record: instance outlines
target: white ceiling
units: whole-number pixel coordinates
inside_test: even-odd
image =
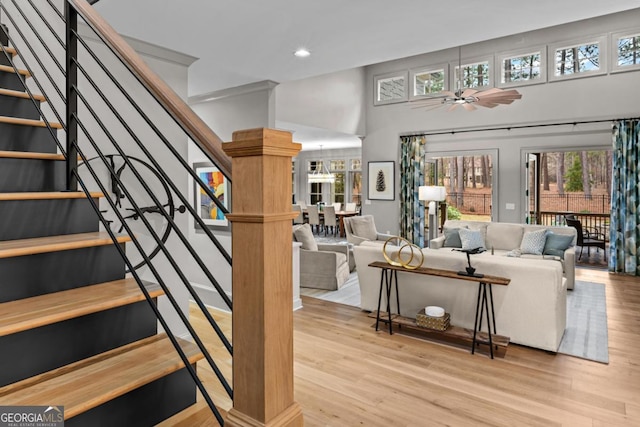
[[[509,0],[459,0],[455,2],[416,0],[238,0],[233,1],[211,0],[101,0],[95,6],[117,31],[125,35],[201,58],[189,68],[189,96],[266,80],[285,82],[467,44],[630,9],[640,7],[640,0],[539,0],[520,2]],[[311,57],[301,59],[293,57],[293,52],[302,45],[311,51]]]

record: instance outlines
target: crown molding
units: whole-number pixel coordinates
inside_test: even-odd
[[[189,105],[192,105],[225,98],[263,91],[270,90],[276,87],[279,83],[269,80],[265,80],[263,81],[257,82],[235,87],[214,91],[198,95],[190,96],[188,100]]]
[[[145,56],[150,57],[167,62],[169,62],[188,67],[195,62],[199,58],[180,52],[147,42],[134,38],[126,36],[120,34],[131,47],[138,53]],[[78,32],[83,38],[97,42],[102,43],[100,39],[87,24],[79,22],[78,25]]]

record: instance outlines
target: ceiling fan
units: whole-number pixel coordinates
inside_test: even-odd
[[[463,90],[463,70],[461,62],[461,46],[459,49],[459,60],[457,86],[459,89],[455,92],[447,91],[443,91],[438,95],[428,97],[413,102],[417,104],[414,108],[432,107],[428,110],[441,107],[443,105],[449,105],[447,111],[451,111],[460,106],[468,111],[476,110],[478,106],[489,108],[493,108],[501,104],[511,104],[514,100],[521,99],[522,95],[515,89],[504,90],[499,88],[492,88],[485,90],[478,90],[471,88],[467,88]]]

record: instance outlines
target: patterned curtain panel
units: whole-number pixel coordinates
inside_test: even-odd
[[[640,201],[639,183],[640,179],[640,119],[622,120],[613,125],[613,171],[611,197],[610,248],[609,271],[623,273],[638,276],[640,235],[639,229],[640,223],[640,212],[638,208]]]
[[[424,185],[424,150],[425,138],[422,136],[401,137],[400,181],[401,185],[400,196],[400,235],[416,245],[420,247],[424,247],[425,239],[424,231],[425,219],[425,211],[424,204],[418,200],[418,192],[419,186]]]

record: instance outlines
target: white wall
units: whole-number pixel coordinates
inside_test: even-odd
[[[189,98],[190,106],[221,139],[226,142],[231,141],[233,132],[239,130],[266,127],[275,128],[274,100],[275,96],[273,82],[260,82],[249,85],[224,90]],[[215,272],[215,276],[227,293],[231,296],[231,269],[212,244],[208,236],[201,230],[196,230],[193,218],[189,217],[188,222],[189,237],[191,243],[196,251],[201,254],[204,260]],[[199,294],[206,303],[224,309],[224,304],[215,290],[207,284],[209,280],[196,268],[192,268],[190,278],[195,284]],[[206,157],[194,143],[190,142],[188,149],[188,156],[190,164],[209,161]],[[224,248],[231,254],[231,234],[225,231],[213,230],[214,234]],[[192,180],[189,189],[189,198],[193,201],[194,187]]]
[[[626,72],[520,87],[521,99],[508,106],[499,106],[493,109],[480,108],[472,113],[459,109],[448,113],[445,108],[428,111],[413,108],[413,104],[407,103],[373,106],[374,76],[390,72],[446,62],[458,64],[458,49],[452,49],[369,66],[367,70],[367,130],[363,145],[363,165],[370,161],[399,159],[399,136],[407,134],[543,123],[633,117],[638,116],[638,106],[635,94],[640,80],[640,72]],[[498,148],[499,164],[497,172],[499,184],[498,207],[493,219],[508,222],[521,222],[525,216],[524,197],[523,153],[528,150],[567,147],[611,147],[611,123],[603,123],[598,125],[582,125],[507,131],[460,133],[436,136],[427,136],[426,151],[434,153]],[[462,47],[462,58],[513,50],[523,47],[549,44],[584,36],[608,33],[640,26],[640,8],[632,11],[503,38]],[[363,206],[363,212],[375,215],[378,228],[399,232],[399,179],[397,179],[396,200],[392,202],[374,201]],[[516,203],[516,210],[505,210],[505,203]]]
[[[276,109],[278,121],[294,123],[302,125],[325,129],[352,135],[364,135],[366,128],[365,112],[366,106],[366,84],[364,67],[348,70],[290,82],[281,83],[276,89]]]

